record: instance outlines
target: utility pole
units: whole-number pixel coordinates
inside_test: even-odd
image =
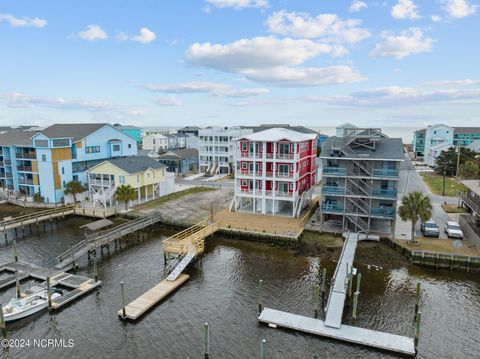
[[[446,174],[446,170],[444,167],[443,176],[443,181],[442,192],[442,196],[445,196],[445,190]]]
[[[456,174],[456,179],[458,180],[460,179],[459,176],[460,158],[461,154],[461,148],[458,144],[457,149],[457,157]]]

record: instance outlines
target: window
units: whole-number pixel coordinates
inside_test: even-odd
[[[119,180],[120,184],[124,184],[126,183],[125,176],[120,175],[119,178]]]
[[[284,174],[284,175],[288,174],[289,170],[288,172],[288,166],[290,165],[284,164],[279,164],[278,166],[278,170],[279,174]]]
[[[48,140],[35,140],[35,147],[48,147]]]
[[[279,153],[282,154],[286,154],[290,153],[290,145],[287,143],[280,143],[279,146]]]
[[[242,162],[242,169],[247,169],[247,162]]]
[[[42,162],[46,162],[46,155],[44,154],[42,154]]]
[[[137,184],[139,181],[140,177],[141,176],[137,175]]]
[[[85,150],[87,154],[94,153],[99,153],[100,151],[100,146],[87,146],[85,149]]]
[[[242,186],[246,186],[247,184],[247,180],[243,179],[242,180]]]
[[[52,141],[52,147],[65,147],[70,146],[70,140],[68,139],[55,139],[53,140]]]
[[[66,174],[65,173],[65,169],[66,168],[62,167],[61,168],[62,175]]]
[[[63,181],[62,182],[63,187],[65,187],[66,183],[67,182]]]
[[[120,145],[118,144],[114,144],[113,147],[113,152],[117,152],[120,151]]]
[[[246,142],[242,142],[242,151],[247,151],[247,143]]]
[[[131,149],[132,145],[130,144],[128,144],[128,148]]]

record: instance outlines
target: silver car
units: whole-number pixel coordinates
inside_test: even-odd
[[[424,222],[421,225],[421,229],[425,237],[439,237],[440,233],[438,225],[432,220],[428,220],[430,221]]]

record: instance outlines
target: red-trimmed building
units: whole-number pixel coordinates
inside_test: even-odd
[[[274,128],[237,138],[235,156],[235,195],[231,205],[231,210],[264,214],[279,215],[286,215],[292,217],[298,216],[301,210],[311,199],[312,188],[316,183],[316,143],[317,135],[310,133],[302,133],[283,128]]]

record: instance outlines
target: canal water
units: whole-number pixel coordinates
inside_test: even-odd
[[[163,277],[163,258],[160,241],[173,232],[166,230],[155,230],[150,238],[137,240],[117,251],[111,250],[111,257],[105,256],[99,263],[99,277],[104,283],[97,291],[85,296],[58,312],[45,312],[7,326],[11,339],[30,339],[49,338],[74,340],[74,347],[62,349],[12,348],[2,353],[2,358],[144,358],[203,358],[203,323],[209,322],[211,334],[211,358],[257,358],[259,354],[261,339],[267,340],[267,358],[313,358],[314,354],[321,358],[399,358],[393,354],[290,331],[270,328],[257,323],[257,282],[263,278],[263,305],[304,315],[313,315],[313,288],[318,282],[319,265],[326,266],[331,277],[336,264],[333,260],[323,260],[313,255],[300,255],[295,251],[258,243],[227,239],[217,236],[207,240],[206,251],[202,259],[188,268],[189,281],[172,296],[136,323],[125,323],[117,318],[117,311],[121,308],[120,281],[125,281],[127,303],[159,282]],[[357,321],[358,326],[404,335],[413,336],[414,326],[415,285],[420,281],[423,290],[421,303],[422,319],[419,358],[478,358],[480,354],[480,281],[479,274],[431,270],[407,264],[387,269],[373,267],[377,264],[373,258],[370,263],[356,263],[356,267],[363,274]],[[17,241],[19,259],[45,266],[54,266],[56,255],[83,237],[78,227],[88,221],[80,218],[71,218],[46,231]],[[0,263],[10,261],[12,257],[12,245],[6,246],[0,237]],[[78,274],[93,276],[93,268],[84,259]],[[14,295],[14,287],[0,293],[0,300],[4,303]],[[344,316],[346,323],[354,324],[348,308]]]

